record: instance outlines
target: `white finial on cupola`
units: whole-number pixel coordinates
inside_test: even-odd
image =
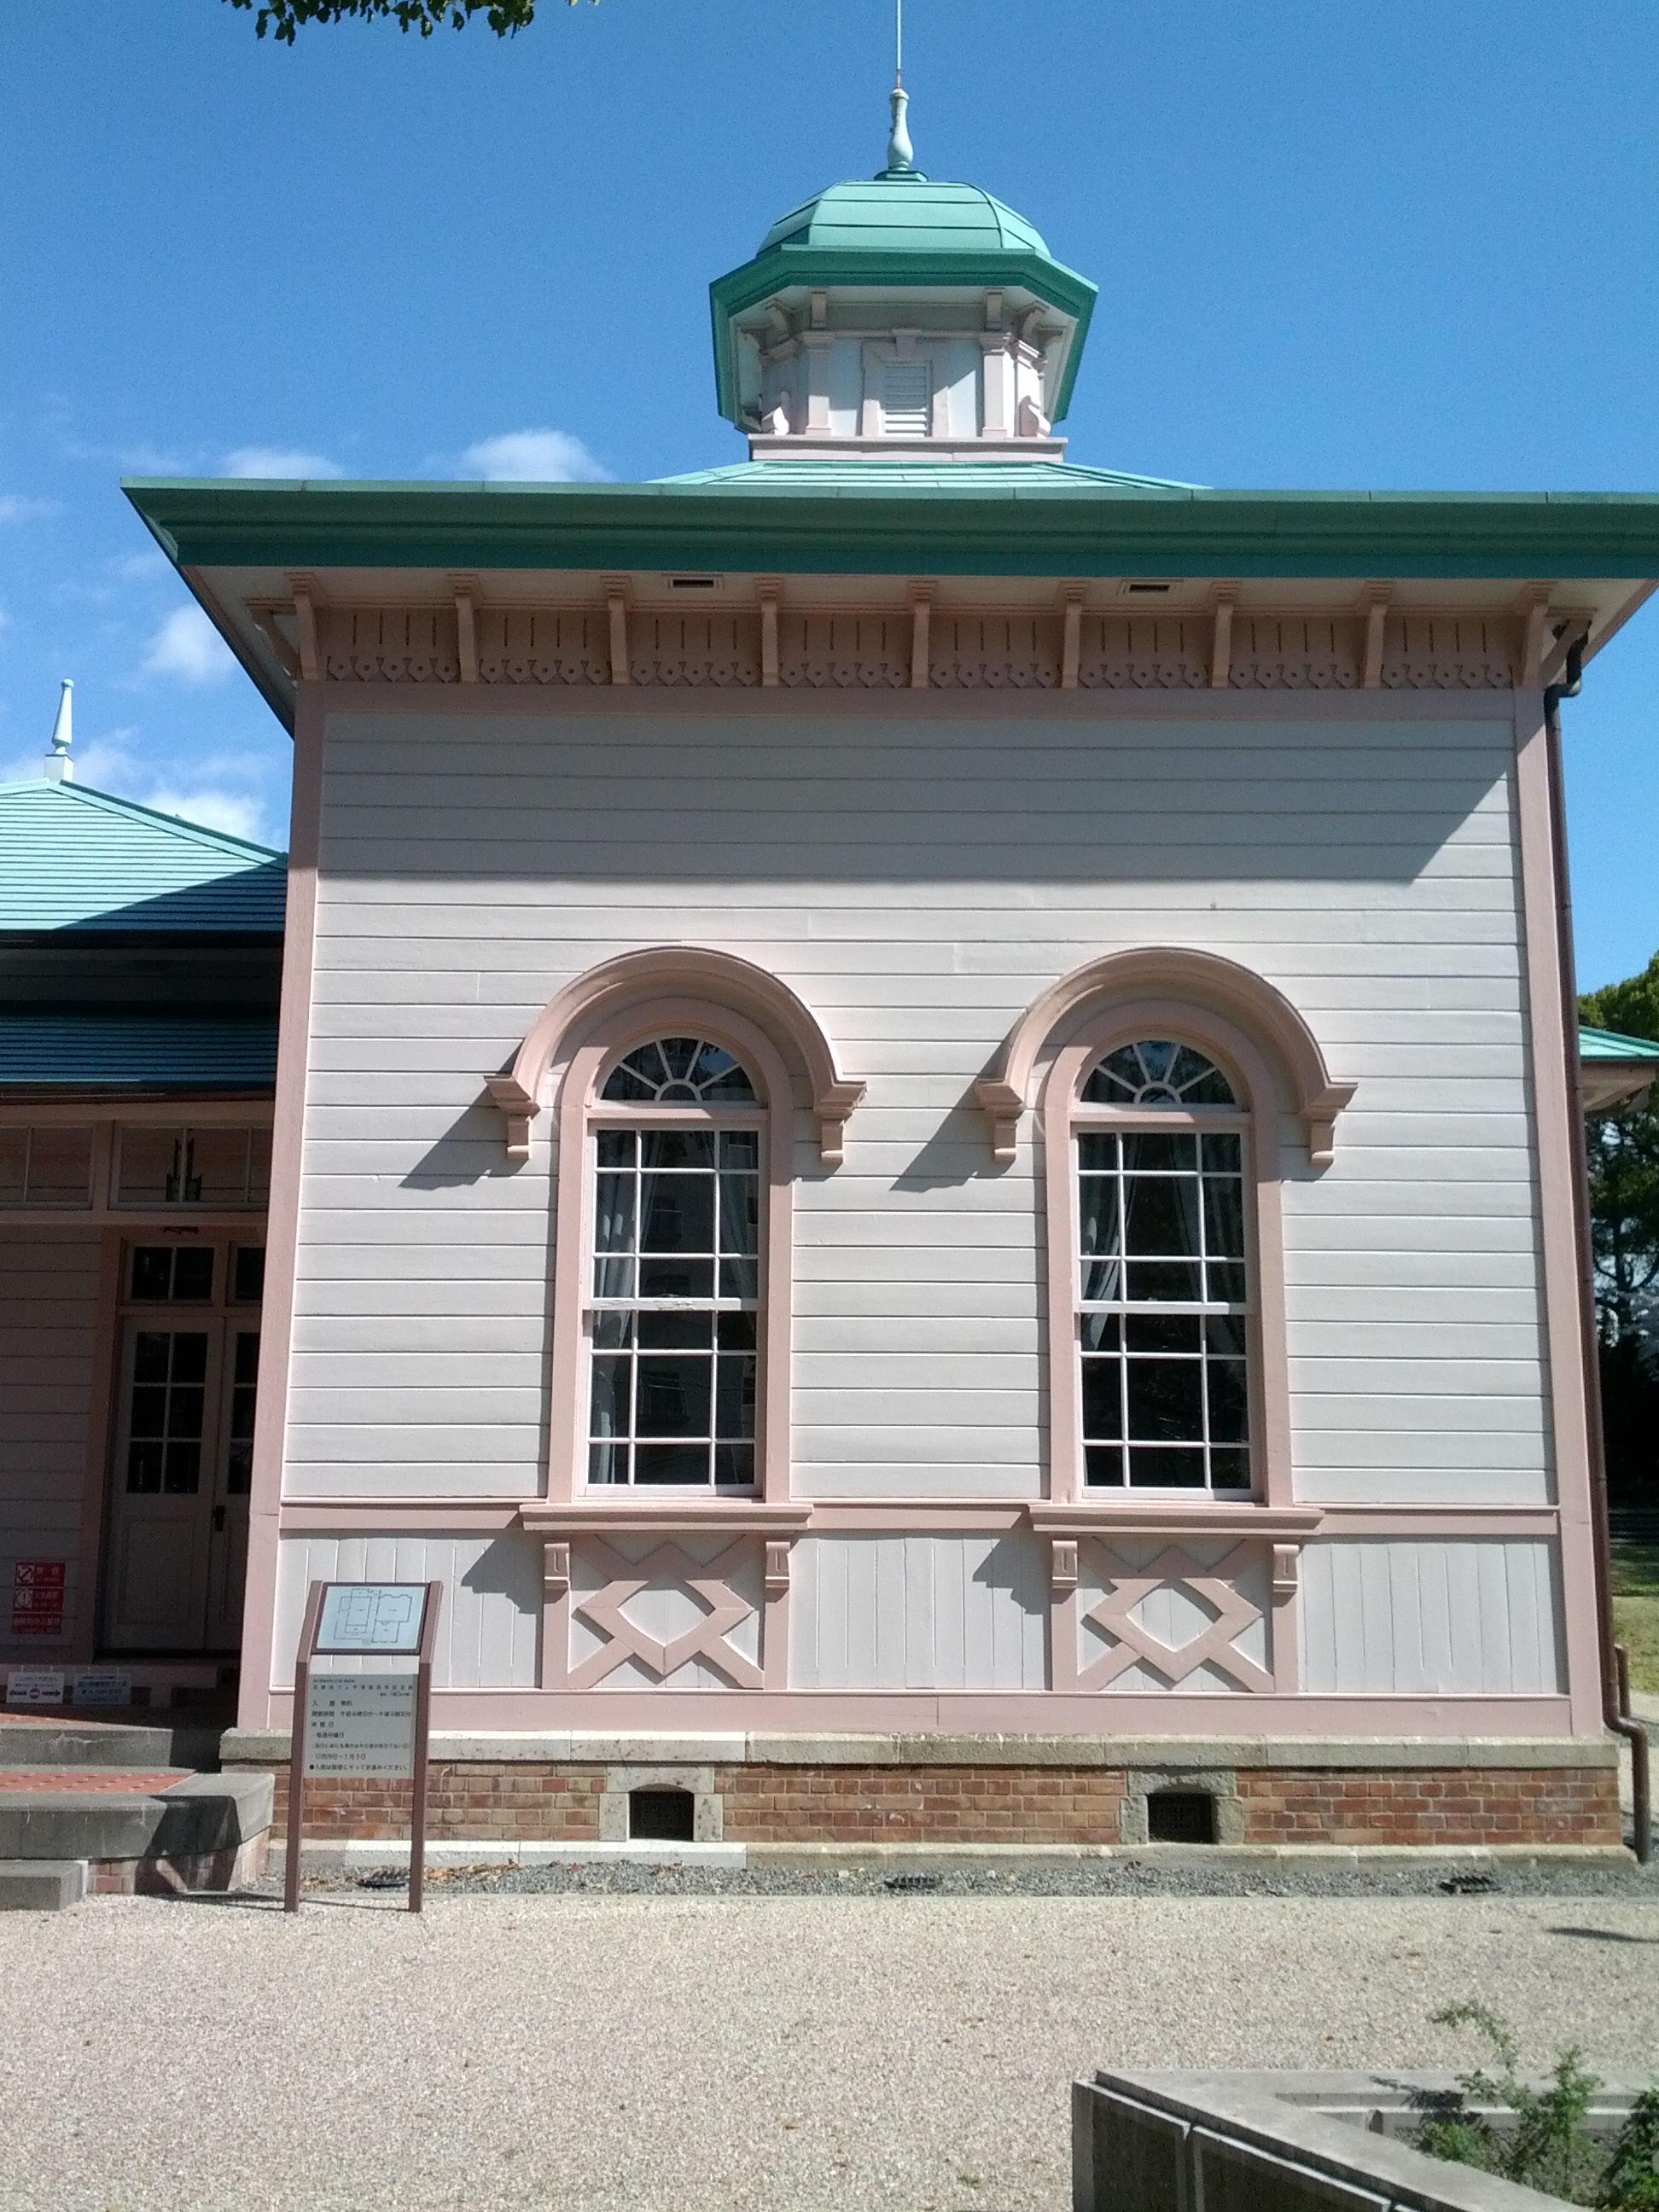
[[[907,126],[908,94],[903,91],[902,78],[902,0],[896,0],[896,82],[890,100],[891,119],[886,173],[890,176],[910,174],[913,171],[914,152]]]
[[[42,773],[46,780],[55,782],[73,781],[73,764],[69,754],[72,738],[72,679],[62,679],[60,697],[51,738],[51,750],[43,764]]]

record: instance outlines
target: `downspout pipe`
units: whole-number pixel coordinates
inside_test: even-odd
[[[1647,1730],[1626,1711],[1613,1626],[1609,1511],[1599,1365],[1599,1352],[1574,947],[1569,878],[1559,706],[1562,699],[1577,696],[1581,690],[1585,637],[1580,635],[1567,647],[1563,680],[1547,687],[1543,692],[1564,1041],[1570,1114],[1569,1136],[1586,1406],[1603,1716],[1608,1729],[1629,1742],[1632,1757],[1635,1855],[1643,1865],[1650,1863],[1652,1849],[1650,1747]]]

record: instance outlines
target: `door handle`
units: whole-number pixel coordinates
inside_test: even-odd
[[[222,1504],[213,1509],[213,1528],[216,1532],[222,1532],[226,1525],[226,1507]]]

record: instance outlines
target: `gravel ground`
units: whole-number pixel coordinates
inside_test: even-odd
[[[1101,2062],[1137,2066],[1459,2065],[1472,2054],[1427,2016],[1456,1997],[1480,1996],[1515,2023],[1532,2058],[1575,2039],[1608,2071],[1659,2068],[1659,1897],[1644,1885],[1617,1896],[1301,1897],[459,1893],[440,1887],[418,1920],[387,1895],[317,1887],[295,1920],[265,1900],[97,1900],[66,1915],[0,1917],[0,2205],[17,2212],[221,2212],[226,2205],[367,2212],[391,2207],[558,2208],[558,2212],[755,2212],[891,2206],[907,2212],[1065,2212],[1069,2078]]]

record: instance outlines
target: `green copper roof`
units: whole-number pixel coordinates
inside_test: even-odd
[[[1029,222],[975,185],[927,179],[912,173],[831,185],[776,221],[761,242],[760,255],[779,247],[933,253],[1015,252],[1048,257],[1044,240]]]
[[[815,459],[769,459],[763,462],[741,463],[659,480],[664,483],[763,496],[788,489],[822,495],[902,490],[913,495],[965,494],[999,497],[1085,495],[1103,490],[1182,494],[1197,488],[1168,480],[1076,466],[1061,462],[873,460],[850,458]],[[892,483],[872,486],[871,479],[877,469]]]
[[[732,422],[740,420],[732,327],[737,317],[794,288],[850,289],[892,294],[918,289],[1022,289],[1065,315],[1073,326],[1052,417],[1058,422],[1066,412],[1097,292],[1093,283],[1054,259],[1034,226],[976,185],[933,180],[908,170],[829,186],[772,224],[754,258],[711,283],[710,300],[720,412]]]
[[[826,464],[826,478],[769,462],[684,480],[641,484],[278,483],[228,480],[128,482],[125,489],[168,557],[181,568],[600,570],[702,568],[754,573],[912,575],[1595,579],[1659,578],[1659,495],[1186,490],[1058,465],[945,464],[925,471],[875,460]]]
[[[268,1017],[134,1015],[100,1009],[63,1013],[0,1010],[0,1088],[146,1091],[167,1092],[264,1091],[274,1086],[278,1024]]]
[[[1607,1064],[1624,1062],[1659,1062],[1659,1042],[1649,1041],[1581,1024],[1579,1031],[1581,1058],[1587,1062]]]
[[[0,933],[76,931],[280,934],[284,926],[286,857],[271,850],[73,783],[41,781],[0,785]]]

